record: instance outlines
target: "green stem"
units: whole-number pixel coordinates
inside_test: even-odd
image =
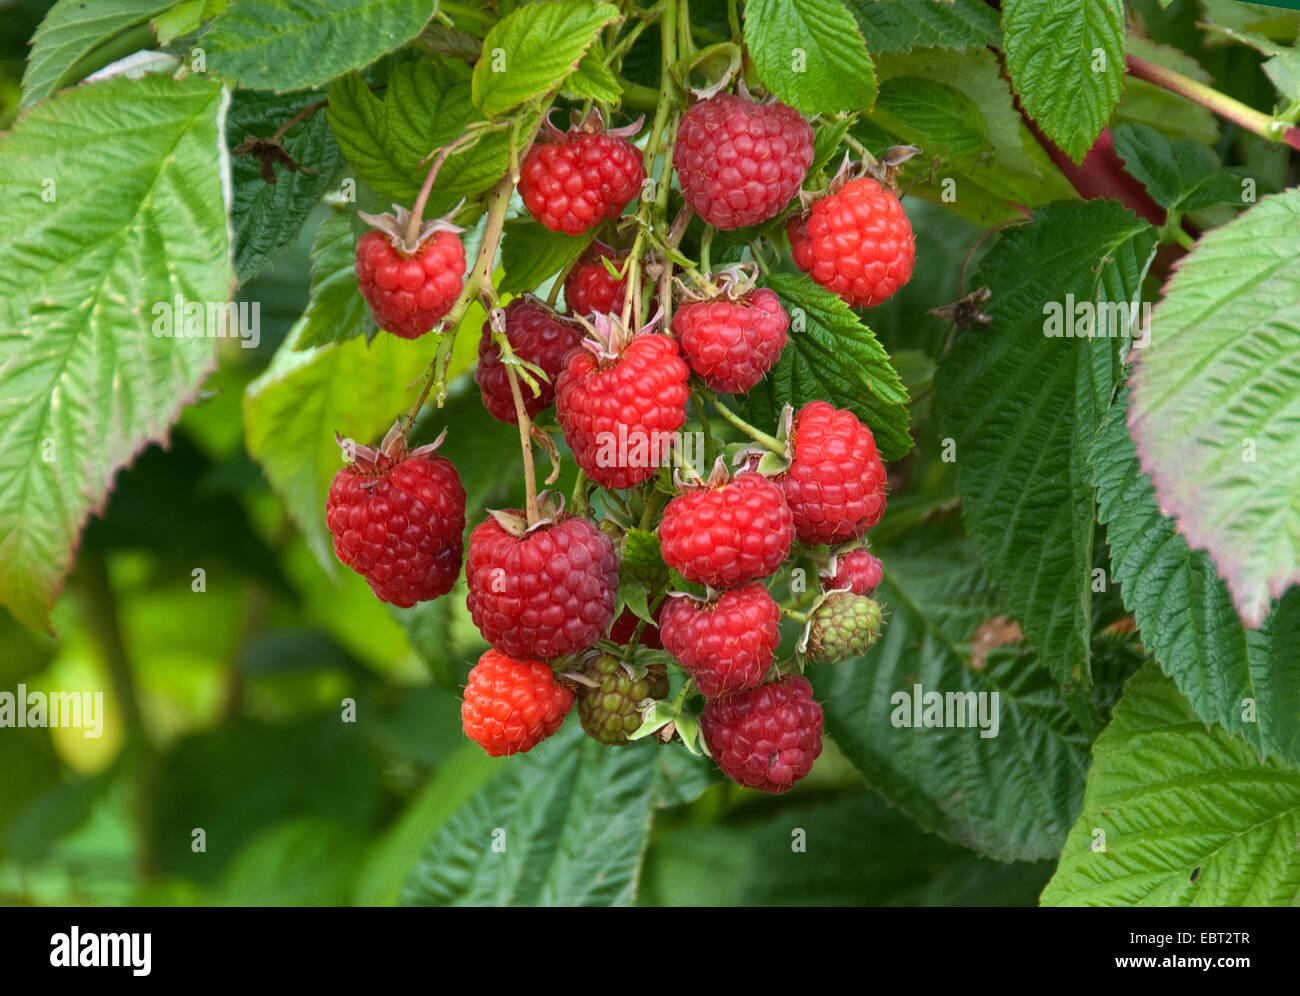
[[[1127,69],[1130,74],[1188,99],[1270,141],[1282,142],[1300,151],[1300,129],[1262,113],[1207,85],[1159,65],[1129,54],[1126,58]]]
[[[699,268],[701,273],[707,276],[711,271],[710,251],[714,230],[713,225],[706,225],[700,241],[700,255]]]
[[[775,437],[756,428],[745,421],[741,417],[719,401],[715,394],[701,387],[700,392],[712,405],[724,419],[754,440],[760,443],[776,454],[784,456],[786,452],[786,446]]]
[[[807,623],[808,619],[808,613],[782,607],[781,612],[784,616],[800,623]]]
[[[489,25],[493,24],[495,20],[489,12],[475,8],[468,4],[459,2],[455,0],[440,0],[438,8],[441,12],[456,17],[465,17],[477,20],[481,23]]]

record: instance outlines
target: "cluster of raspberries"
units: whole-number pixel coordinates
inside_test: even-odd
[[[364,577],[378,598],[404,608],[451,591],[464,563],[469,614],[490,648],[470,673],[461,710],[465,732],[494,757],[527,751],[557,730],[576,703],[583,730],[604,744],[626,744],[670,687],[665,662],[671,656],[706,701],[698,726],[720,770],[740,784],[779,794],[807,774],[821,750],[822,712],[807,678],[776,666],[782,611],[765,583],[797,552],[821,559],[820,592],[800,643],[799,660],[838,661],[865,650],[879,634],[880,610],[871,596],[882,570],[861,539],[885,511],[885,473],[871,431],[851,412],[815,400],[786,415],[784,453],[742,460],[733,475],[720,463],[707,480],[680,481],[657,526],[662,567],[704,593],[655,590],[652,624],[618,608],[623,530],[548,506],[531,521],[519,510],[493,512],[470,532],[465,552],[466,496],[455,467],[432,444],[412,450],[398,425],[377,449],[357,445],[329,488],[327,521],[339,559]],[[658,460],[610,457],[609,440],[662,439],[683,429],[694,387],[735,394],[749,391],[773,368],[786,343],[789,318],[776,293],[728,272],[702,275],[663,331],[633,330],[619,320],[628,293],[626,255],[596,241],[564,277],[565,315],[531,294],[516,298],[484,322],[475,377],[487,412],[504,423],[536,418],[552,406],[572,456],[592,484],[614,491],[635,488],[659,474]],[[724,94],[694,105],[681,119],[674,159],[683,199],[708,225],[732,230],[774,219],[799,192],[813,156],[813,130],[790,107]],[[868,178],[844,184],[787,223],[796,264],[851,304],[865,306],[883,300],[911,275],[911,230],[895,196]],[[531,148],[520,169],[519,193],[534,220],[574,236],[619,215],[640,192],[646,173],[640,152],[623,136],[588,121],[564,134],[551,129]],[[376,228],[357,243],[358,284],[381,328],[408,339],[423,335],[449,314],[462,290],[466,257],[455,227],[444,221],[420,224],[414,241],[408,212],[368,219]],[[502,334],[514,367],[502,357]]]

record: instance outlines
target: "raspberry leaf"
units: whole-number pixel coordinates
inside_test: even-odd
[[[473,102],[487,117],[497,117],[533,98],[550,92],[574,72],[584,54],[593,45],[600,30],[619,19],[618,8],[606,3],[558,2],[521,6],[493,26],[484,39],[482,56],[475,65],[473,76]]]
[[[909,0],[848,0],[848,8],[858,23],[870,53],[910,52],[914,48],[962,50],[975,47],[997,46],[1001,41],[997,11],[981,0],[958,0],[941,3],[916,3]]]
[[[774,425],[784,405],[798,407],[818,397],[855,413],[871,430],[884,460],[899,460],[913,447],[908,427],[908,396],[886,353],[872,333],[838,297],[798,275],[774,273],[762,282],[777,292],[791,318],[788,344],[774,368],[745,398],[749,419],[760,425]]]
[[[1143,645],[1205,721],[1215,723],[1243,739],[1259,754],[1273,754],[1300,766],[1300,673],[1293,665],[1300,657],[1300,592],[1292,591],[1259,631],[1245,630],[1208,554],[1190,549],[1176,522],[1161,512],[1151,480],[1138,464],[1136,448],[1127,428],[1129,401],[1127,390],[1116,402],[1097,435],[1090,457],[1091,475],[1097,488],[1100,521],[1106,526],[1114,579],[1121,587],[1124,604],[1134,614]]]
[[[873,62],[857,25],[840,0],[749,0],[744,9],[744,38],[761,80],[779,99],[805,114],[828,113],[871,109],[877,91]]]
[[[1080,805],[1089,741],[1060,695],[1045,663],[1022,643],[992,650],[979,671],[970,665],[971,642],[983,623],[1001,613],[1001,603],[972,543],[962,535],[955,518],[913,528],[894,541],[874,545],[885,566],[885,580],[876,593],[888,621],[870,653],[839,665],[814,667],[808,674],[822,703],[828,731],[869,782],[925,829],[1000,860],[1035,860],[1056,857]],[[925,693],[959,696],[957,703],[982,697],[987,717],[998,717],[996,736],[985,736],[964,705],[952,714],[972,721],[966,726],[917,727],[916,685]]]
[[[504,274],[498,286],[499,292],[506,293],[538,290],[544,295],[543,286],[548,279],[565,270],[578,259],[594,237],[594,230],[575,237],[552,231],[530,219],[516,219],[506,223],[502,243],[502,266]]]
[[[294,350],[304,350],[365,335],[371,337],[376,328],[374,319],[359,291],[355,270],[356,247],[350,212],[336,210],[319,225],[311,252],[312,266],[312,279],[308,302],[300,321],[302,326],[293,343]]]
[[[197,42],[207,55],[207,69],[238,82],[243,87],[281,92],[320,86],[350,70],[362,68],[417,36],[429,19],[431,10],[428,0],[239,0],[217,16]]]
[[[1056,872],[1042,895],[1042,905],[1135,906],[1258,906],[1294,904],[1300,888],[1300,771],[1270,759],[1262,763],[1251,747],[1217,727],[1206,728],[1171,681],[1149,665],[1131,679],[1110,724],[1095,744],[1082,813],[1068,838]]]
[[[1097,311],[1096,337],[1068,338],[1050,333],[1076,327],[1073,310],[1053,326],[1051,317],[1082,301],[1085,312],[1101,302],[1135,302],[1156,246],[1155,230],[1113,201],[1061,202],[1039,209],[1030,223],[1005,230],[969,286],[989,286],[993,294],[984,308],[993,324],[962,334],[940,366],[937,381],[944,435],[953,441],[966,522],[1011,610],[1060,683],[1078,692],[1089,683],[1089,621],[1093,588],[1094,496],[1085,461],[1119,378],[1120,329],[1107,309]]]
[[[640,744],[613,750],[583,736],[575,716],[558,733],[528,753],[511,759],[433,834],[403,888],[400,902],[406,906],[459,905],[628,905],[634,901],[659,778],[658,753],[656,744]]]
[[[1248,181],[1237,171],[1218,167],[1212,153],[1201,143],[1188,139],[1171,142],[1157,130],[1146,125],[1124,124],[1113,129],[1114,150],[1124,162],[1126,170],[1145,185],[1151,197],[1166,208],[1182,211],[1198,210],[1216,204],[1242,204],[1247,190],[1256,187],[1255,180]]]
[[[1002,19],[1007,69],[1028,113],[1046,134],[1076,162],[1080,162],[1110,117],[1120,97],[1125,77],[1124,42],[1125,30],[1123,0],[1005,0]]]
[[[165,439],[169,426],[214,364],[216,339],[184,336],[185,315],[174,304],[225,306],[234,286],[223,178],[227,163],[223,131],[229,95],[211,79],[148,76],[84,85],[28,110],[0,140],[5,163],[0,192],[6,207],[0,226],[0,362],[6,384],[0,426],[6,445],[0,472],[0,600],[27,626],[43,627],[84,521],[104,500],[116,472],[148,443]],[[103,155],[100,143],[127,132],[133,140],[112,157]],[[180,337],[162,337],[150,330],[168,330],[167,316],[182,328]]]
[[[1264,199],[1230,223],[1205,235],[1177,268],[1152,316],[1151,347],[1142,352],[1133,376],[1134,398],[1130,418],[1143,468],[1152,474],[1160,506],[1171,514],[1193,548],[1207,550],[1225,579],[1245,624],[1258,627],[1268,613],[1270,601],[1300,579],[1300,421],[1300,206],[1300,191],[1294,190]]]
[[[275,263],[298,236],[306,219],[332,182],[342,158],[324,116],[318,113],[288,130],[281,143],[286,154],[306,169],[292,170],[273,165],[276,182],[272,184],[263,179],[260,161],[253,155],[232,157],[233,200],[231,213],[235,236],[235,265],[241,283],[245,283]],[[233,95],[227,123],[227,143],[233,150],[249,135],[270,136],[286,121],[320,97],[309,93],[277,95],[241,90]]]

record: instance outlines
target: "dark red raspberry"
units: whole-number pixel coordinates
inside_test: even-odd
[[[620,254],[600,243],[595,243],[571,269],[564,282],[564,296],[566,305],[570,314],[584,316],[621,312],[626,290],[626,279],[621,280],[609,274],[602,260],[608,259],[621,270],[626,258],[625,254]]]
[[[693,105],[681,119],[673,160],[686,203],[707,222],[721,229],[734,229],[762,222],[777,215],[798,192],[814,156],[814,131],[798,112],[782,103],[758,104],[739,96],[723,94]]]
[[[601,131],[593,118],[589,124],[572,128],[567,134],[550,127],[545,135],[551,140],[534,143],[520,169],[519,193],[533,218],[551,230],[578,236],[605,219],[617,217],[631,200],[636,197],[646,176],[642,153],[622,135]]]
[[[606,633],[614,615],[618,582],[618,562],[612,541],[587,518],[567,518],[538,527],[523,536],[513,535],[494,514],[471,532],[467,564],[468,611],[484,638],[497,649],[515,658],[552,658],[565,656],[591,646]],[[523,519],[519,512],[511,512],[504,517]]]
[[[775,479],[782,488],[793,517],[797,539],[805,544],[838,543],[860,537],[882,517],[886,503],[886,475],[870,430],[850,412],[834,408],[827,401],[817,400],[804,405],[795,416],[790,437],[793,459],[788,469]]]
[[[464,732],[490,755],[496,757],[525,752],[557,731],[574,704],[573,693],[557,682],[551,668],[542,662],[515,660],[490,648],[469,674],[461,711]]]
[[[731,393],[744,393],[754,387],[777,361],[786,343],[789,318],[775,292],[767,288],[761,288],[744,298],[733,302],[724,298],[683,304],[673,315],[672,328],[678,338],[682,352],[692,368],[711,389]]]
[[[866,177],[848,182],[840,190],[814,203],[808,215],[791,219],[787,229],[795,263],[817,283],[836,294],[853,307],[873,307],[888,298],[910,279],[915,255],[914,238],[910,222],[898,198],[871,178]]]
[[[426,237],[413,252],[406,252],[387,231],[368,231],[358,240],[355,268],[359,288],[371,310],[380,329],[406,339],[418,338],[431,330],[451,309],[462,289],[466,263],[464,247],[456,232],[446,228],[436,230]]]
[[[432,455],[438,443],[407,452],[405,438],[394,427],[379,450],[351,444],[355,459],[336,473],[326,498],[327,523],[338,559],[364,577],[379,599],[404,608],[446,593],[452,588],[460,572],[466,496],[455,467],[445,458]]]
[[[822,748],[823,713],[820,705],[814,700],[811,684],[801,675],[792,675],[779,681],[707,703],[701,717],[702,732],[713,758],[725,775],[739,783],[771,794],[782,794],[809,773]]]
[[[688,489],[667,503],[658,531],[664,561],[691,582],[718,588],[738,587],[773,574],[789,555],[793,534],[792,517],[780,487],[758,473],[744,472],[728,484]]]
[[[554,384],[566,353],[582,340],[583,330],[580,325],[557,314],[538,298],[529,295],[512,300],[505,307],[505,330],[511,347],[519,358],[540,367],[548,379],[547,383],[537,377],[540,393],[535,396],[525,380],[516,372],[525,409],[530,417],[535,417],[554,402]],[[490,414],[499,421],[516,424],[518,420],[506,371],[500,359],[500,351],[491,338],[491,317],[483,324],[479,348],[479,362],[475,372],[475,379],[480,388],[484,404]]]
[[[883,580],[883,566],[880,560],[865,549],[856,549],[836,555],[834,572],[831,576],[822,578],[822,586],[825,591],[846,590],[857,595],[870,596]]]
[[[611,625],[607,639],[626,647],[641,619],[629,609],[624,609]],[[662,649],[658,625],[648,623],[641,631],[637,646],[649,649]],[[663,605],[662,603],[653,615],[657,620],[662,613]]]
[[[597,338],[583,342],[588,347],[569,352],[556,385],[557,416],[575,460],[591,480],[606,488],[626,489],[652,477],[660,466],[671,464],[672,447],[679,444],[678,432],[686,422],[689,370],[672,338],[658,334],[629,335],[611,326],[607,316],[596,315]]]
[[[661,620],[661,638],[664,647],[694,679],[701,694],[710,697],[733,693],[759,684],[770,668],[779,642],[780,609],[764,585],[756,583],[743,588],[724,592],[713,602],[703,602],[688,596],[671,596],[667,599]]]

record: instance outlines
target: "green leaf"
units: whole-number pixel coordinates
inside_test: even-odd
[[[0,365],[6,384],[0,419],[5,454],[0,459],[0,599],[26,626],[43,627],[87,515],[102,505],[116,472],[150,441],[164,439],[169,427],[213,365],[216,339],[155,336],[179,293],[188,304],[224,306],[234,288],[223,180],[227,164],[222,132],[229,95],[210,79],[148,76],[84,85],[28,110],[0,140],[0,198],[7,207],[0,221]]]
[[[238,0],[217,17],[198,41],[207,55],[207,69],[250,88],[283,92],[320,86],[347,71],[365,66],[417,36],[432,14],[430,0]]]
[[[925,153],[946,158],[976,156],[988,145],[988,136],[983,117],[971,97],[943,83],[916,77],[895,77],[881,83],[873,120],[898,133],[914,133],[924,144]]]
[[[1300,771],[1269,760],[1262,764],[1251,748],[1217,728],[1206,729],[1170,680],[1148,665],[1131,680],[1109,726],[1095,744],[1082,813],[1066,843],[1058,869],[1040,899],[1044,906],[1295,906],[1300,900]]]
[[[1005,0],[1002,19],[1007,68],[1028,113],[1060,148],[1078,163],[1101,132],[1119,99],[1125,76],[1124,43],[1124,10],[1122,0]]]
[[[872,60],[856,22],[839,0],[748,0],[744,12],[744,39],[762,82],[781,100],[806,114],[825,113],[870,109],[875,99],[876,81]]]
[[[914,48],[936,48],[962,50],[974,47],[999,46],[1001,41],[997,11],[982,0],[956,0],[952,2],[916,2],[912,0],[848,0],[848,7],[863,32],[868,50],[873,53],[909,52]]]
[[[348,903],[356,870],[365,847],[365,838],[356,830],[331,821],[308,817],[280,822],[264,830],[239,852],[224,876],[211,892],[210,905],[226,907],[271,907],[289,904],[295,907],[336,907]]]
[[[779,295],[791,319],[788,343],[777,363],[764,380],[747,395],[746,407],[751,419],[772,426],[784,405],[800,406],[819,397],[854,412],[871,430],[885,460],[901,459],[911,448],[907,394],[886,353],[869,330],[839,297],[813,284],[803,275],[774,273],[763,281]]]
[[[529,219],[514,219],[506,223],[501,248],[504,276],[498,288],[501,293],[509,293],[533,290],[539,287],[549,278],[568,268],[582,253],[591,242],[594,232],[576,236],[554,232]]]
[[[530,99],[550,92],[571,74],[603,28],[619,19],[618,8],[606,3],[555,2],[531,4],[519,7],[492,27],[483,42],[483,54],[475,66],[473,74],[473,102],[487,117],[498,117]]]
[[[172,6],[176,0],[98,0],[93,4],[80,0],[59,0],[49,10],[31,40],[31,48],[22,82],[22,106],[26,107],[62,88],[77,82],[102,67],[137,50],[151,47],[152,34],[147,27],[150,19]]]
[[[241,285],[274,264],[297,238],[308,215],[328,189],[342,160],[324,115],[318,112],[290,129],[281,140],[285,153],[312,172],[292,171],[282,166],[274,166],[276,183],[268,183],[261,177],[261,163],[254,155],[232,156],[233,201],[231,210],[235,236],[235,266]],[[317,99],[310,94],[274,95],[241,90],[234,93],[227,123],[227,144],[232,150],[250,136],[269,138],[285,122]]]
[[[582,57],[577,69],[565,82],[564,89],[576,97],[593,100],[600,103],[616,103],[623,93],[623,88],[613,73],[602,61],[591,54]]]
[[[1160,506],[1172,515],[1192,548],[1207,550],[1226,580],[1245,624],[1257,627],[1267,614],[1271,600],[1300,578],[1300,416],[1300,220],[1300,189],[1265,198],[1228,224],[1205,234],[1175,271],[1152,317],[1151,342],[1136,364],[1131,422],[1143,467],[1152,474]]]
[[[293,341],[293,350],[304,350],[372,333],[376,327],[373,317],[360,293],[355,271],[355,239],[351,222],[351,210],[336,209],[320,223],[311,252],[312,266],[310,297],[299,323],[300,327]]]
[[[1152,198],[1166,208],[1182,211],[1194,210],[1221,203],[1243,204],[1245,186],[1238,172],[1219,168],[1210,150],[1200,143],[1189,139],[1181,139],[1172,143],[1156,129],[1143,125],[1124,124],[1114,128],[1113,135],[1115,151],[1124,162],[1126,170],[1144,184]]]
[[[1100,520],[1105,524],[1114,581],[1120,584],[1124,604],[1134,615],[1144,648],[1206,721],[1215,723],[1246,740],[1259,754],[1275,754],[1294,764],[1300,764],[1300,675],[1293,663],[1300,658],[1300,592],[1292,592],[1259,632],[1244,630],[1227,589],[1206,552],[1191,550],[1173,519],[1161,513],[1149,476],[1139,467],[1136,448],[1128,429],[1129,398],[1126,392],[1118,398],[1097,434],[1091,457],[1091,475],[1097,488]]]
[[[209,20],[225,9],[230,0],[184,0],[160,15],[154,18],[153,25],[160,45],[164,47],[169,46],[175,39],[196,32],[205,20]]]
[[[244,421],[248,452],[259,464],[326,571],[338,570],[325,522],[324,508],[330,481],[344,463],[334,432],[364,444],[374,444],[413,403],[416,390],[409,387],[432,360],[432,340],[411,342],[384,333],[368,346],[362,337],[307,352],[295,351],[295,341],[315,319],[309,311],[294,327],[264,373],[248,386],[244,399]]]
[[[506,905],[593,906],[628,905],[633,900],[651,818],[658,767],[658,746],[648,742],[613,751],[585,737],[572,719],[566,728],[527,754],[498,761],[499,773],[433,835],[401,894],[402,905]]]
[[[951,520],[915,527],[895,542],[875,545],[885,565],[885,582],[875,594],[888,613],[888,624],[869,654],[835,667],[816,667],[810,673],[832,737],[873,786],[926,829],[999,860],[1038,860],[1056,856],[1079,809],[1089,742],[1066,707],[1046,665],[1022,647],[1005,647],[990,654],[980,670],[970,664],[971,643],[979,627],[1003,611],[973,547]],[[916,702],[894,698],[904,692],[911,699],[918,683],[924,693],[982,697],[986,717],[999,725],[979,728],[978,715],[953,712],[970,721],[965,726],[923,727],[914,724]]]
[[[360,180],[381,194],[408,205],[415,199],[429,169],[428,156],[459,137],[472,122],[482,120],[471,105],[469,81],[458,81],[443,61],[399,64],[393,71],[382,102],[358,73],[339,77],[330,87],[329,123],[344,155]],[[507,171],[510,134],[500,131],[480,138],[475,144],[449,157],[441,166],[426,209],[426,216],[444,214],[463,198],[474,197],[493,187]]]
[[[993,294],[985,309],[993,321],[989,327],[964,333],[940,366],[938,384],[944,435],[954,440],[965,520],[1015,617],[1062,684],[1077,690],[1088,686],[1094,502],[1085,462],[1097,425],[1108,408],[1118,375],[1118,350],[1124,328],[1103,308],[1089,338],[1072,338],[1079,304],[1136,302],[1157,241],[1153,228],[1113,201],[1058,202],[1036,211],[1030,223],[1005,230],[971,281],[972,288],[987,285]]]

